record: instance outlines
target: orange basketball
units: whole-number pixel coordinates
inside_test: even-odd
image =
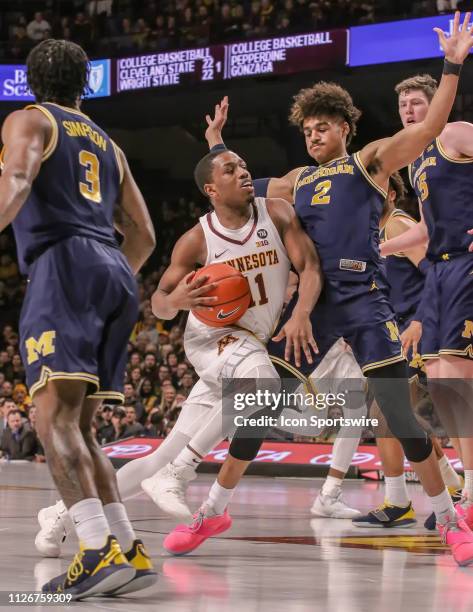
[[[205,294],[205,297],[218,296],[218,301],[212,306],[211,310],[192,311],[195,317],[207,325],[214,327],[223,327],[234,323],[240,319],[246,312],[251,302],[251,294],[248,281],[241,273],[228,264],[222,263],[215,263],[204,267],[198,270],[193,280],[201,276],[209,276],[205,284],[217,283],[217,287]]]

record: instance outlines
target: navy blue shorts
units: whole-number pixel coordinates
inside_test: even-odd
[[[27,290],[20,317],[21,356],[26,369],[26,376],[31,396],[50,380],[67,379],[81,380],[89,384],[88,395],[110,401],[123,402],[123,387],[129,337],[138,316],[138,298],[136,281],[125,258],[118,249],[84,237],[72,237],[48,248],[31,266]]]
[[[404,360],[395,316],[387,296],[387,291],[374,286],[373,288],[367,287],[366,291],[350,296],[348,290],[344,299],[339,299],[339,292],[334,300],[332,289],[324,290],[311,316],[313,334],[320,352],[314,357],[314,362],[310,365],[302,354],[301,366],[297,369],[300,375],[306,377],[314,370],[337,339],[343,337],[350,346],[359,365],[363,372]],[[282,377],[285,341],[277,342],[270,341],[267,346],[268,352],[274,363],[280,366],[279,371]],[[296,292],[279,322],[275,335],[290,317],[298,297]],[[295,370],[293,359],[287,370]]]
[[[427,291],[423,316],[422,355],[423,360],[435,358],[443,354],[458,356],[473,359],[473,254],[469,253],[444,261],[436,262],[429,268],[426,279],[424,291]]]

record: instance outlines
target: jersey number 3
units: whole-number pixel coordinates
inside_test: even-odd
[[[315,193],[311,201],[311,205],[324,205],[330,203],[330,196],[326,194],[330,191],[331,187],[331,180],[326,180],[317,184],[315,189]]]
[[[79,187],[81,195],[87,199],[95,203],[101,203],[102,200],[100,188],[100,182],[99,169],[100,163],[96,155],[86,150],[81,150],[79,154],[79,164],[85,168],[85,182],[79,182]]]

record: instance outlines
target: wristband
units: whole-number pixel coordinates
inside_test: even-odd
[[[461,71],[462,66],[461,62],[460,64],[451,62],[445,58],[444,63],[443,74],[447,75],[451,74],[459,76]]]
[[[226,145],[223,143],[219,143],[210,148],[210,153],[216,153],[226,151],[227,149]]]

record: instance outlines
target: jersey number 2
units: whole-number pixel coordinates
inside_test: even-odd
[[[81,150],[79,154],[79,162],[81,166],[85,167],[85,182],[79,182],[79,187],[81,195],[87,199],[92,201],[95,203],[101,203],[102,200],[100,188],[100,183],[99,168],[100,164],[96,155],[86,150]]]
[[[330,203],[330,196],[326,195],[331,189],[331,180],[326,180],[318,183],[315,189],[315,193],[311,201],[311,205],[324,205]]]

